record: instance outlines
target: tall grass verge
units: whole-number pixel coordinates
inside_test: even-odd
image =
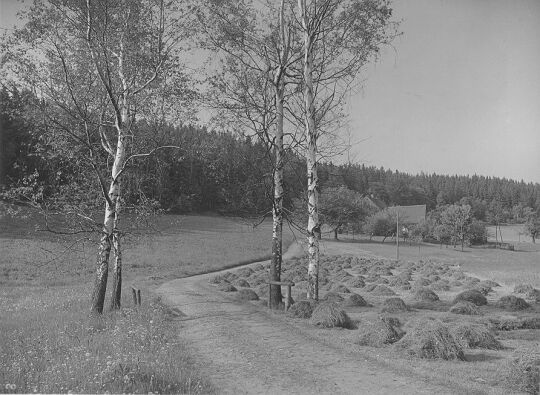
[[[13,288],[9,291],[17,293],[10,298],[1,298],[2,310],[6,312],[0,321],[0,344],[2,357],[0,361],[0,383],[10,384],[8,392],[31,393],[64,393],[68,392],[85,393],[206,393],[214,391],[198,374],[185,345],[180,342],[171,316],[156,298],[139,308],[124,308],[120,311],[107,313],[97,317],[88,317],[87,295],[82,288],[48,289],[25,289]]]

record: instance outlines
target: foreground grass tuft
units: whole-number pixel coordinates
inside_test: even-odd
[[[89,393],[205,393],[213,389],[197,375],[184,345],[180,343],[168,311],[156,300],[139,308],[125,308],[117,312],[110,312],[98,317],[88,317],[86,297],[81,298],[81,289],[48,290],[44,292],[26,289],[23,293],[36,293],[25,297],[21,295],[16,299],[0,323],[0,341],[3,357],[0,361],[0,382],[9,383],[14,392],[31,393],[64,393],[68,392]],[[30,299],[47,301],[46,305],[28,303]]]

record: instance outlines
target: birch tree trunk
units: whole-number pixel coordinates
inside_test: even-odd
[[[317,235],[320,231],[318,212],[318,184],[317,161],[317,137],[315,123],[315,112],[313,86],[313,40],[306,2],[306,0],[299,0],[299,8],[301,15],[302,28],[304,37],[304,67],[303,71],[304,87],[305,126],[307,146],[306,153],[307,175],[308,220],[307,231],[308,255],[308,284],[307,295],[308,299],[313,299],[318,300],[319,249],[319,241]]]
[[[122,119],[127,119],[127,108],[124,101],[121,119],[117,121],[117,126],[118,136],[115,157],[111,173],[111,180],[106,203],[104,223],[102,236],[98,254],[98,260],[96,266],[96,275],[92,297],[92,312],[101,314],[103,310],[107,284],[109,261],[111,246],[114,244],[116,258],[114,271],[113,288],[113,299],[117,298],[119,307],[121,292],[121,253],[119,237],[116,227],[119,220],[120,178],[121,173],[125,164],[126,157],[125,134]],[[116,305],[116,301],[112,301],[111,306]]]
[[[113,310],[120,309],[121,305],[121,297],[122,275],[122,253],[120,240],[121,236],[119,228],[119,215],[121,202],[119,198],[116,202],[116,206],[114,226],[112,237],[113,251],[114,251],[115,261],[113,269],[113,282],[112,287],[110,309]],[[119,185],[120,181],[118,181]],[[120,184],[119,189],[120,191]]]
[[[272,211],[273,217],[272,250],[272,256],[270,268],[270,281],[280,281],[282,257],[282,238],[283,216],[283,132],[284,115],[283,108],[284,85],[281,79],[275,87],[276,109],[276,116],[277,114],[274,152],[275,156],[274,171],[274,194]],[[282,301],[281,286],[272,286],[270,298],[271,302],[271,307],[277,307]]]

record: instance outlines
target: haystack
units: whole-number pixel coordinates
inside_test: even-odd
[[[510,311],[518,311],[530,308],[530,306],[524,299],[517,297],[513,295],[508,295],[502,297],[497,301],[496,306],[503,309]]]
[[[526,298],[538,303],[540,302],[540,290],[536,289],[533,289],[526,294]]]
[[[392,277],[388,283],[389,286],[396,287],[401,287],[406,285],[410,285],[410,283],[408,280],[398,276],[398,277]]]
[[[219,290],[225,292],[236,292],[237,290],[232,284],[223,282],[225,283],[223,283],[219,284],[218,287]]]
[[[465,358],[462,347],[452,336],[447,326],[440,321],[436,320],[425,320],[416,322],[415,326],[398,342],[395,345],[397,348],[406,352],[410,355],[422,358],[452,360],[465,360]]]
[[[397,294],[391,289],[384,285],[377,285],[375,289],[374,288],[372,292],[374,295],[387,296],[392,296]]]
[[[523,294],[525,294],[533,290],[535,288],[530,284],[516,284],[514,288],[514,293]]]
[[[230,282],[231,282],[237,279],[238,277],[238,275],[232,272],[228,272],[228,271],[222,274],[222,276]]]
[[[453,302],[454,304],[461,301],[467,301],[473,303],[478,306],[486,305],[487,304],[487,300],[485,296],[480,292],[477,290],[468,290],[463,292],[462,292],[456,296]]]
[[[407,311],[410,309],[409,308],[402,299],[397,297],[392,297],[394,298],[389,298],[384,301],[382,309],[382,312],[394,313],[399,312]]]
[[[359,276],[357,277],[352,277],[351,279],[347,280],[347,284],[349,287],[358,288],[362,288],[365,286],[365,282],[363,278]]]
[[[350,318],[346,313],[346,312],[339,308],[337,304],[328,302],[323,302],[318,305],[313,311],[310,321],[310,323],[316,326],[327,328],[337,327],[348,328],[354,327]]]
[[[290,317],[307,319],[312,317],[313,309],[317,302],[305,300],[301,300],[291,306],[287,312]]]
[[[357,294],[353,293],[346,299],[341,303],[341,306],[346,307],[363,307],[370,306],[363,297]]]
[[[364,289],[365,291],[370,292],[374,290],[376,287],[377,289],[377,284],[369,284],[367,285],[366,285]]]
[[[339,293],[351,293],[351,292],[345,285],[341,284],[340,284],[338,285],[337,285],[332,288],[332,292]]]
[[[466,315],[479,315],[481,314],[477,306],[473,303],[466,301],[460,301],[452,306],[449,310],[450,313]]]
[[[323,301],[335,303],[341,303],[344,299],[342,296],[335,292],[329,291],[331,292],[326,293],[326,294],[322,299]]]
[[[228,283],[229,282],[227,279],[220,275],[213,276],[215,277],[210,278],[209,283],[214,284]]]
[[[451,333],[454,337],[463,347],[472,348],[481,348],[494,350],[498,350],[503,348],[502,344],[497,340],[495,338],[492,332],[484,325],[468,323],[462,323],[452,328]]]
[[[254,273],[254,270],[249,267],[243,267],[245,268],[238,269],[236,272],[237,276],[242,277],[248,277]]]
[[[259,297],[256,292],[251,289],[247,288],[249,289],[242,289],[238,292],[237,297],[238,299],[243,300],[259,300]]]
[[[250,288],[250,286],[249,282],[244,279],[240,279],[234,282],[234,284],[238,287]]]
[[[358,326],[358,337],[353,342],[360,345],[375,347],[382,347],[387,344],[391,344],[397,342],[404,334],[404,332],[395,328],[387,322],[380,319],[378,320],[361,322]]]
[[[413,295],[414,300],[425,301],[438,301],[439,299],[438,295],[430,289],[425,287],[421,287],[421,288],[416,289]]]

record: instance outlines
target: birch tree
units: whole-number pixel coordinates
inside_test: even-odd
[[[283,181],[285,146],[285,104],[292,65],[298,60],[298,49],[290,17],[292,13],[285,0],[281,0],[277,8],[272,1],[265,2],[257,8],[248,2],[213,2],[208,5],[208,13],[200,18],[211,49],[216,49],[224,55],[223,61],[217,74],[211,80],[212,85],[219,93],[219,97],[211,100],[215,106],[228,112],[228,116],[232,115],[236,124],[240,123],[247,129],[255,133],[265,145],[272,156],[272,256],[269,274],[269,281],[280,281],[282,257],[283,209],[284,190]],[[280,286],[271,286],[271,306],[277,307],[282,299]]]
[[[365,64],[376,58],[380,47],[389,43],[396,36],[396,24],[391,21],[392,11],[388,0],[298,0],[297,15],[297,23],[302,34],[303,44],[302,77],[303,111],[306,146],[305,151],[308,184],[307,188],[308,212],[307,236],[308,252],[308,298],[318,299],[319,247],[317,235],[320,231],[318,207],[318,180],[317,163],[321,148],[319,143],[324,130],[328,131],[333,123],[341,119],[347,96],[355,87],[355,83]]]
[[[51,0],[35,1],[27,14],[28,22],[13,34],[6,61],[17,83],[31,87],[42,100],[42,113],[53,140],[63,140],[66,148],[83,153],[83,160],[93,168],[104,203],[104,212],[95,270],[95,278],[91,301],[91,311],[97,313],[103,312],[108,276],[111,250],[114,256],[111,308],[120,308],[122,280],[122,256],[120,222],[122,199],[121,178],[130,163],[151,154],[153,150],[142,152],[134,151],[136,136],[132,127],[138,118],[148,111],[165,88],[180,80],[178,57],[179,44],[187,35],[181,23],[186,11],[163,1],[145,0]]]

